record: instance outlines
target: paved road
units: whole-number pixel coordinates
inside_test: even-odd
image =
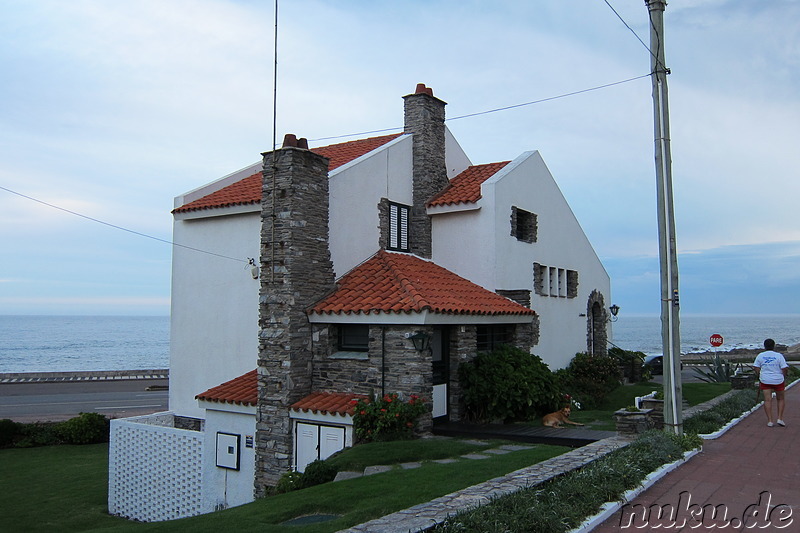
[[[30,383],[0,384],[0,419],[7,418],[20,422],[47,421],[60,421],[76,416],[81,412],[97,412],[112,418],[120,418],[168,410],[168,380],[164,379],[129,380],[87,382]]]

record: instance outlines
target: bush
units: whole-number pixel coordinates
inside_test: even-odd
[[[479,421],[501,420],[505,422],[520,420],[531,419],[540,414],[551,412],[557,405],[560,397],[554,376],[541,358],[518,348],[505,345],[489,353],[481,353],[472,360],[459,366],[459,376],[467,417]]]
[[[408,402],[403,402],[395,393],[384,395],[381,399],[359,400],[355,405],[353,421],[355,434],[358,440],[363,442],[411,439],[419,417],[429,411],[422,398],[412,394]]]
[[[338,471],[336,467],[323,460],[315,460],[307,465],[302,475],[301,482],[302,488],[310,487],[316,485],[333,481]]]
[[[572,397],[585,409],[593,409],[598,407],[610,393],[621,385],[621,375],[618,364],[617,359],[613,357],[578,353],[566,368],[556,372],[559,385],[564,393],[568,394]]]
[[[623,373],[623,376],[632,382],[640,382],[649,380],[649,372],[645,372],[643,368],[644,360],[646,356],[643,352],[625,350],[617,347],[613,347],[608,350],[608,355],[616,359]]]
[[[15,446],[19,448],[25,448],[41,446],[59,445],[64,443],[60,433],[59,427],[62,423],[44,422],[37,422],[33,423],[27,423],[19,424],[19,434],[21,438],[16,442]]]
[[[0,448],[10,446],[13,442],[19,430],[19,424],[9,419],[0,419]]]
[[[96,413],[80,413],[80,415],[64,422],[59,425],[58,432],[65,443],[70,444],[89,444],[107,442],[109,441],[109,428],[110,424],[107,418],[103,415]]]
[[[280,494],[290,492],[302,488],[302,479],[303,475],[299,472],[291,471],[283,474],[279,480],[275,488],[275,493]]]

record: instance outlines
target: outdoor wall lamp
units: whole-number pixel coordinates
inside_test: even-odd
[[[406,334],[406,338],[409,338],[412,342],[416,350],[421,353],[429,349],[431,336],[428,334],[421,331],[418,331],[413,334]]]
[[[611,322],[615,322],[617,320],[617,316],[620,310],[619,306],[615,304],[613,304],[609,309],[612,315],[610,319]]]

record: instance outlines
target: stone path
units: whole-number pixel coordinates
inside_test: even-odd
[[[449,516],[487,503],[493,498],[526,489],[550,479],[560,474],[580,467],[628,444],[629,440],[619,437],[611,437],[582,447],[530,466],[412,507],[347,529],[342,533],[402,533],[423,531],[446,520]],[[501,454],[532,447],[525,445],[504,445],[497,448],[465,455],[458,459],[443,459],[435,462],[454,462],[460,460],[478,460],[488,458],[493,454]]]

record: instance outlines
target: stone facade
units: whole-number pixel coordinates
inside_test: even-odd
[[[496,293],[529,308],[531,307],[531,291],[527,289],[507,290],[498,289]]]
[[[426,214],[426,203],[449,184],[445,161],[445,102],[434,97],[431,90],[420,84],[416,93],[404,97],[404,132],[413,134],[412,154],[413,182],[413,201],[409,235],[411,252],[421,257],[432,258],[431,218]]]
[[[595,355],[608,355],[608,349],[607,345],[608,339],[607,325],[608,323],[608,314],[605,307],[603,294],[595,289],[590,295],[587,305],[587,353]]]
[[[304,310],[334,287],[334,275],[328,247],[328,160],[306,149],[289,147],[277,151],[273,167],[271,154],[264,154],[261,249],[261,286],[259,308],[258,408],[256,434],[256,465],[255,488],[257,496],[264,496],[266,486],[274,486],[282,474],[290,469],[293,446],[289,406],[312,391],[312,330]]]

